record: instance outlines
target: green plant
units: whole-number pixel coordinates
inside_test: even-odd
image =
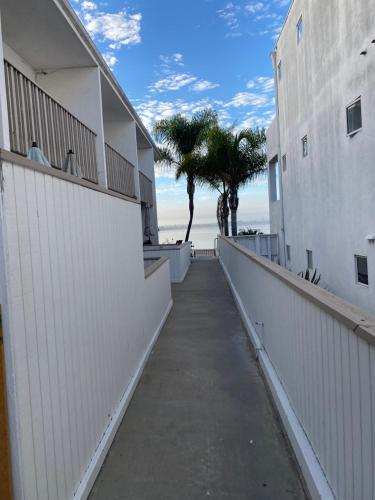
[[[313,284],[318,285],[321,279],[321,275],[317,276],[318,272],[316,268],[311,276],[311,271],[308,269],[307,268],[305,272],[302,271],[297,275],[304,279],[308,281]]]

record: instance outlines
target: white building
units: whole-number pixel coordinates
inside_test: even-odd
[[[157,260],[145,270],[143,253],[145,206],[152,207],[153,242],[158,244],[154,173],[154,162],[159,153],[143,124],[66,0],[0,0],[1,25],[0,54],[5,63],[0,66],[0,152],[1,174],[0,225],[0,299],[2,315],[2,341],[0,345],[0,373],[5,365],[6,385],[0,376],[0,498],[8,498],[7,484],[12,482],[13,498],[28,500],[86,498],[128,404],[153,344],[171,307],[169,264],[165,258]],[[83,180],[61,171],[68,149],[73,149],[83,172]],[[25,158],[33,140],[37,142],[52,167]],[[9,461],[6,453],[7,429],[9,436]],[[9,411],[3,411],[5,400]]]
[[[273,53],[277,99],[277,115],[269,129],[267,137],[271,231],[279,233],[283,263],[291,270],[298,272],[317,268],[329,290],[375,314],[375,199],[374,193],[375,179],[374,159],[375,155],[375,6],[372,0],[348,0],[314,1],[294,0]]]

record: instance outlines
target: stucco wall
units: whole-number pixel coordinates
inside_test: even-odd
[[[375,101],[375,44],[370,44],[375,36],[375,10],[371,0],[354,1],[340,0],[307,2],[295,0],[277,45],[277,63],[282,60],[282,80],[278,82],[281,144],[281,155],[287,154],[287,169],[283,176],[286,244],[291,245],[291,260],[287,265],[295,272],[306,268],[306,248],[313,251],[314,264],[322,274],[323,281],[331,291],[370,311],[375,312],[375,245],[366,241],[366,235],[375,233],[375,198],[372,191],[375,184],[375,121],[374,117]],[[353,137],[346,136],[346,107],[361,95],[363,129]],[[369,288],[355,283],[355,254],[368,256]],[[304,33],[302,41],[297,45],[296,24],[303,15]],[[301,139],[308,134],[309,154],[303,159]],[[271,227],[275,228],[280,213],[271,207]],[[367,48],[368,52],[365,56],[359,54]]]

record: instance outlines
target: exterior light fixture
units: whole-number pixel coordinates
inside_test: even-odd
[[[81,178],[83,177],[81,168],[78,163],[76,159],[76,157],[72,149],[70,149],[67,154],[63,167],[63,171],[71,175]]]
[[[36,141],[32,141],[32,145],[27,154],[27,159],[29,159],[37,162],[43,165],[47,166],[51,166],[47,159],[39,148]]]

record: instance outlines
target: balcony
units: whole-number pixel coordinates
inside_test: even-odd
[[[33,141],[36,141],[53,167],[61,170],[68,150],[73,149],[83,173],[83,178],[94,183],[98,183],[98,174],[96,148],[97,137],[95,133],[38,86],[7,61],[4,61],[10,136],[10,150],[25,157]],[[108,189],[133,198],[136,198],[134,174],[135,166],[106,142],[105,144],[105,158]],[[152,183],[147,185],[146,194],[152,197]]]
[[[139,172],[140,191],[141,201],[142,204],[147,204],[151,207],[152,207],[154,203],[153,194],[153,185],[152,180],[147,177],[143,172]]]
[[[105,148],[106,159],[107,177],[108,188],[111,190],[130,197],[136,197],[135,189],[134,176],[135,166],[113,148],[106,143]]]
[[[5,75],[9,123],[10,141],[10,151],[26,156],[32,142],[36,141],[53,167],[62,169],[69,148],[74,150],[84,178],[94,183],[98,182],[96,155],[95,148],[96,134],[58,103],[38,86],[5,60]]]

